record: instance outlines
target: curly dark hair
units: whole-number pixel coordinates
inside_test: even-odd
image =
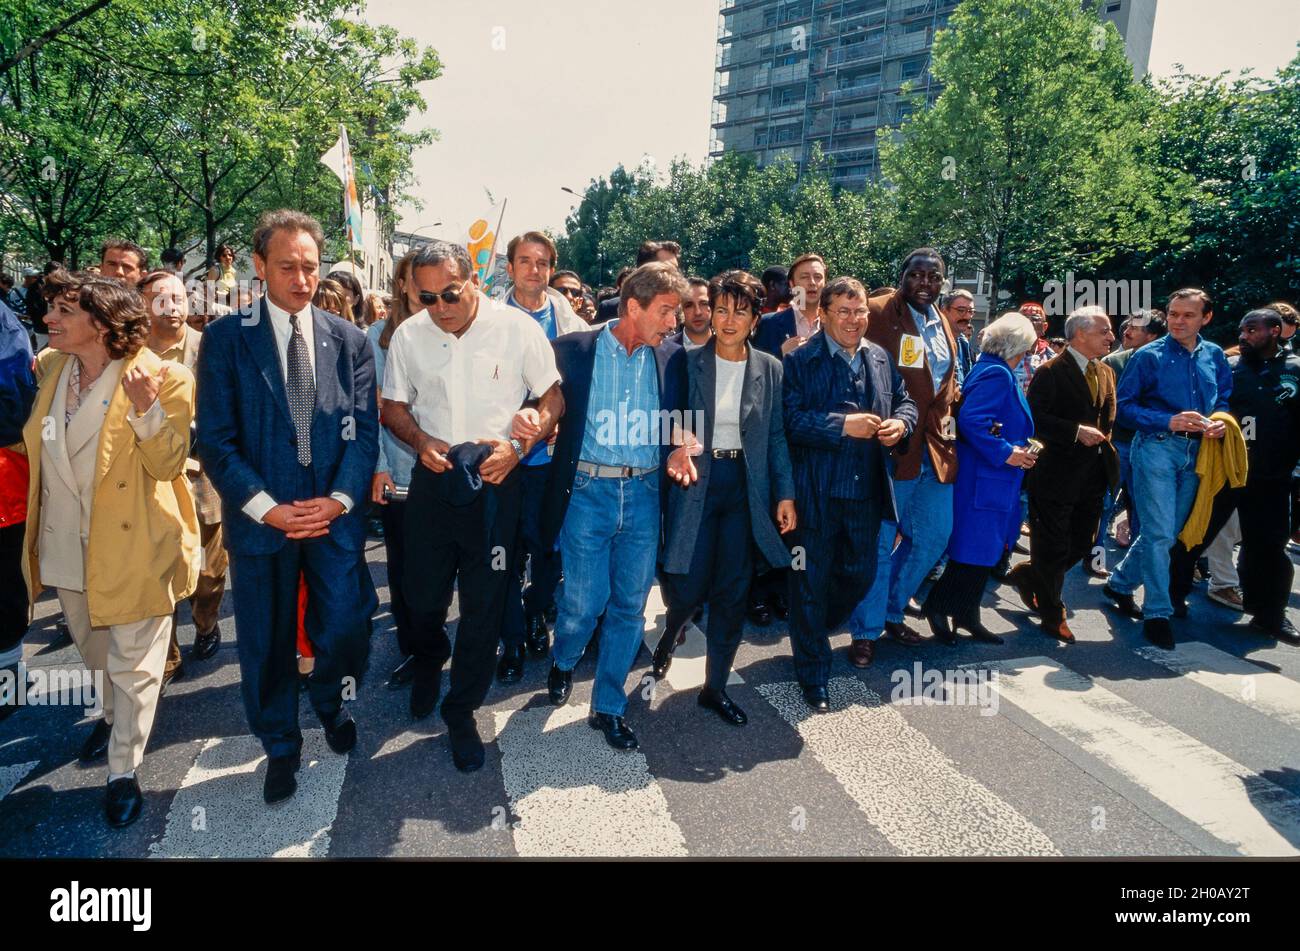
[[[47,291],[52,299],[75,295],[78,306],[89,314],[92,324],[104,331],[103,343],[111,359],[120,359],[132,357],[144,346],[149,334],[150,321],[141,296],[135,288],[129,288],[116,281],[88,272],[81,271],[73,273],[58,269],[46,278]]]

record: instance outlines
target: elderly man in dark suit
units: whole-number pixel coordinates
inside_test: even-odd
[[[364,558],[364,508],[379,450],[374,357],[364,334],[352,324],[312,306],[324,233],[315,218],[283,209],[263,215],[253,236],[253,261],[267,294],[248,308],[216,320],[205,329],[198,364],[197,452],[222,502],[222,518],[229,553],[243,698],[249,722],[269,756],[263,795],[268,804],[290,798],[296,789],[302,739],[298,723],[299,682],[296,658],[299,575],[307,584],[306,631],[316,655],[307,691],[333,751],[346,755],[356,744],[356,725],[343,703],[345,681],[354,684],[364,669],[376,595]]]
[[[866,289],[854,278],[840,277],[823,289],[820,305],[826,320],[822,330],[784,359],[783,410],[795,481],[799,536],[790,574],[790,628],[796,672],[806,701],[815,712],[829,710],[830,632],[841,625],[865,594],[874,576],[881,519],[896,520],[888,449],[912,434],[918,419],[916,406],[886,351],[864,339],[869,315]]]
[[[1028,478],[1030,541],[1030,560],[1014,567],[1008,577],[1030,609],[1039,612],[1045,634],[1071,644],[1075,639],[1067,623],[1061,592],[1065,572],[1090,554],[1102,512],[1106,488],[1119,486],[1119,460],[1110,438],[1116,414],[1114,373],[1101,361],[1115,341],[1109,317],[1101,307],[1089,306],[1072,311],[1065,323],[1066,350],[1035,371],[1027,393],[1037,435],[1044,447]]]

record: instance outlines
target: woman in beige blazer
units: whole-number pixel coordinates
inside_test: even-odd
[[[102,690],[103,713],[81,751],[83,763],[107,754],[109,771],[105,815],[112,826],[127,826],[138,817],[143,799],[134,773],[142,761],[160,690],[174,604],[194,591],[199,571],[199,531],[192,493],[184,473],[194,401],[194,376],[181,365],[165,364],[144,346],[150,324],[138,293],[116,282],[90,274],[57,272],[48,279],[55,291],[47,319],[51,344],[38,361],[39,394],[23,434],[31,471],[23,566],[32,601],[45,588],[54,588],[81,656]]]

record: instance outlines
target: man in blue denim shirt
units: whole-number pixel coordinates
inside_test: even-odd
[[[1171,294],[1167,312],[1168,335],[1139,349],[1129,360],[1117,390],[1117,421],[1136,431],[1131,450],[1135,502],[1142,529],[1137,542],[1131,546],[1102,591],[1127,615],[1144,619],[1144,636],[1158,647],[1173,649],[1174,640],[1169,619],[1173,612],[1170,595],[1170,550],[1191,509],[1200,483],[1195,471],[1201,440],[1223,438],[1224,424],[1207,418],[1214,412],[1227,412],[1233,377],[1222,348],[1201,338],[1200,331],[1212,319],[1212,300],[1204,290],[1186,288]],[[1139,583],[1145,588],[1144,603],[1140,615],[1132,595]]]

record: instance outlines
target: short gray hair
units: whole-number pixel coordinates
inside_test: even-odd
[[[959,298],[963,298],[969,300],[973,305],[975,302],[974,294],[968,290],[959,288],[941,296],[939,303],[939,310],[947,310]]]
[[[983,353],[989,353],[999,357],[1008,363],[1031,349],[1035,344],[1038,338],[1037,332],[1028,318],[1015,311],[1003,314],[984,328],[980,341],[980,348]]]
[[[415,253],[411,266],[412,273],[418,268],[426,266],[436,266],[448,260],[455,262],[459,276],[463,278],[470,278],[473,268],[469,254],[464,246],[441,240],[435,240],[421,246]]]
[[[1067,341],[1074,339],[1077,333],[1090,327],[1093,322],[1099,319],[1105,321],[1109,326],[1110,318],[1105,309],[1096,305],[1088,305],[1077,308],[1070,313],[1064,324],[1064,336]]]

